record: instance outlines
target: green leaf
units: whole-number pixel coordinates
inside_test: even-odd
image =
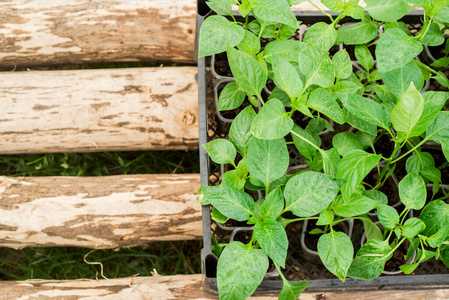
[[[332,60],[334,64],[336,74],[335,74],[337,79],[345,79],[352,75],[353,68],[349,55],[345,49],[339,51],[333,56]]]
[[[346,181],[341,190],[343,197],[347,199],[352,194],[355,189],[381,159],[381,155],[377,155],[371,154],[361,150],[355,150],[348,153],[340,162],[338,166],[337,177]]]
[[[445,2],[444,0],[439,2],[444,5],[439,12],[435,17],[434,21],[441,23],[449,23],[449,5],[446,0]],[[435,1],[433,4],[435,5]]]
[[[376,38],[378,29],[376,23],[370,20],[363,19],[362,22],[352,23],[354,24],[346,25],[342,26],[337,29],[337,42],[339,42],[348,45],[353,45],[366,44]]]
[[[227,50],[227,54],[229,63],[232,73],[236,80],[236,81],[240,88],[242,90],[249,95],[254,95],[256,96],[260,94],[267,81],[267,72],[257,60],[253,57],[241,51],[235,49],[228,45]]]
[[[317,147],[318,147],[322,146],[319,142],[321,141],[314,138],[311,133],[306,130],[303,129],[296,125],[294,125],[292,131],[301,136],[303,138],[302,139],[297,136],[294,134],[292,134],[294,144],[300,154],[310,160],[314,157],[317,151]],[[304,139],[308,141],[310,142],[308,142],[304,141]],[[316,147],[313,146],[314,144]]]
[[[449,111],[442,111],[437,114],[437,115],[432,124],[427,128],[426,133],[426,139],[437,142],[437,143],[444,144],[449,142]]]
[[[421,220],[417,218],[411,218],[407,220],[406,221],[402,227],[401,226],[403,236],[409,239],[412,239],[416,237],[419,233],[423,231],[426,227],[425,223]]]
[[[219,98],[219,109],[220,111],[227,110],[231,110],[235,109],[240,106],[243,102],[245,98],[245,93],[239,89],[238,83],[234,82],[229,82],[221,92]]]
[[[427,238],[425,238],[425,240],[430,247],[435,248],[439,247],[447,238],[449,234],[449,226],[445,226],[445,227],[439,229],[436,233],[431,236]]]
[[[415,126],[410,134],[412,136],[418,136],[425,132],[430,125],[431,125],[435,118],[449,98],[449,92],[426,92],[422,95],[425,101],[423,112],[418,122]]]
[[[265,21],[261,20],[254,20],[247,25],[246,29],[250,30],[251,31],[256,35],[257,35],[258,37],[259,33],[262,38],[274,38],[276,34],[276,24],[271,24]],[[261,24],[264,24],[265,26],[266,27],[262,28]],[[260,33],[261,29],[262,31],[261,35]]]
[[[441,33],[439,24],[435,23],[431,23],[433,24],[430,24],[429,28],[426,34],[421,40],[420,42],[425,45],[432,46],[437,46],[442,45],[445,41],[445,39],[442,33]]]
[[[242,156],[246,156],[247,149],[249,142],[252,138],[252,134],[250,130],[252,122],[256,116],[256,114],[252,106],[248,106],[240,112],[237,116],[233,121],[229,131],[229,140],[233,143],[237,150]]]
[[[304,281],[291,282],[283,278],[283,286],[278,299],[281,300],[296,300],[301,294],[308,286],[310,282]]]
[[[273,80],[277,87],[281,88],[284,91],[292,98],[297,98],[301,96],[303,89],[303,83],[300,78],[297,72],[287,59],[283,58],[278,55],[273,55],[272,62],[272,68],[274,76]]]
[[[235,23],[231,22],[222,16],[215,15],[207,18],[203,23],[200,30],[200,38],[198,54],[201,57],[216,54],[225,51],[228,43],[232,47],[237,45],[244,37],[245,31],[242,27]]]
[[[444,57],[440,58],[435,61],[431,64],[432,67],[441,68],[445,67],[445,66],[449,65],[449,57]]]
[[[435,162],[433,157],[430,153],[426,152],[424,152],[414,151],[414,154],[407,158],[406,163],[406,172],[408,173],[415,172],[419,172],[424,169],[430,168],[435,166]]]
[[[304,49],[308,47],[307,44],[301,42],[296,40],[274,40],[276,41],[269,42],[266,46],[264,50],[264,54],[263,58],[267,61],[265,62],[272,64],[272,56],[276,54],[290,61],[297,61],[299,53]]]
[[[353,261],[350,267],[348,272],[348,276],[353,278],[367,280],[371,280],[377,278],[382,272],[384,268],[386,261],[391,258],[392,254],[390,254],[391,248],[388,243],[388,241],[382,241],[374,239],[368,241],[363,246],[357,253],[356,257]]]
[[[286,1],[270,0],[260,0],[256,2],[254,7],[253,12],[256,18],[264,21],[278,23],[282,23],[288,25],[292,27],[297,27],[297,21],[288,4]]]
[[[216,139],[202,145],[209,155],[214,162],[220,164],[230,164],[235,165],[236,151],[234,145],[230,141],[223,139]]]
[[[412,130],[419,121],[424,109],[424,100],[420,92],[417,90],[412,82],[406,92],[402,96],[397,104],[393,109],[391,113],[391,121],[393,126],[396,130],[405,134],[407,138],[411,137]]]
[[[424,77],[418,66],[412,61],[407,64],[404,67],[389,71],[382,74],[382,79],[384,83],[388,88],[396,97],[401,98],[402,96],[410,86],[412,82],[417,90],[421,90],[424,84]]]
[[[244,37],[237,46],[238,49],[243,52],[251,56],[254,56],[260,52],[261,46],[259,38],[248,30],[246,30],[245,33]]]
[[[232,14],[232,4],[238,4],[238,0],[213,0],[206,2],[206,3],[212,10],[218,13],[218,14],[231,16]]]
[[[340,106],[337,102],[335,97],[326,90],[322,88],[319,88],[314,90],[310,96],[308,101],[307,106],[327,116],[336,122],[340,124],[344,124],[346,122],[346,118]]]
[[[393,229],[399,222],[399,216],[395,208],[392,207],[387,205],[379,205],[377,208],[377,215],[380,222],[384,227],[384,228]]]
[[[379,21],[390,22],[397,21],[409,12],[413,10],[412,7],[402,0],[365,0],[367,5],[365,8],[373,18]]]
[[[266,188],[274,181],[282,177],[287,171],[289,164],[289,156],[286,143],[284,139],[272,140],[262,140],[254,138],[249,142],[247,162],[249,172],[251,176],[261,181]]]
[[[334,45],[337,38],[337,32],[333,24],[328,24],[323,22],[319,22],[312,25],[308,30],[304,38],[304,42],[308,43],[322,50],[327,51]]]
[[[275,87],[268,98],[269,100],[273,99],[277,99],[281,101],[285,107],[291,107],[291,99],[288,94],[287,94],[281,89],[277,87]]]
[[[254,208],[254,201],[252,197],[247,194],[235,188],[230,186],[221,185],[219,186],[203,186],[204,194],[205,198],[225,216],[233,219],[237,221],[243,221],[248,220]]]
[[[316,224],[320,226],[328,225],[332,223],[334,219],[335,216],[333,211],[328,207],[327,207],[320,213],[319,218]]]
[[[379,202],[379,204],[382,204],[387,205],[388,203],[388,198],[383,192],[376,190],[369,190],[364,193],[364,195],[367,197],[373,200],[375,200]]]
[[[287,40],[291,38],[297,30],[298,26],[294,27],[291,27],[287,25],[283,24],[281,24],[277,32],[277,39],[282,40]],[[298,25],[299,25],[301,21],[298,21]]]
[[[359,118],[356,115],[356,108],[352,108],[355,113],[350,113],[346,107],[342,109],[347,119],[348,124],[349,124],[357,129],[362,131],[372,136],[377,136],[377,126]]]
[[[368,123],[381,127],[385,129],[389,129],[390,123],[390,113],[386,107],[374,101],[374,100],[351,94],[339,94],[339,98],[343,103],[345,107],[351,114],[356,115],[360,119]]]
[[[281,213],[284,207],[284,200],[282,191],[281,187],[278,187],[273,190],[267,195],[265,200],[260,208],[259,213],[260,215],[263,219],[270,218],[276,219]]]
[[[257,241],[264,252],[276,263],[285,269],[285,264],[287,253],[288,246],[288,242],[287,235],[283,227],[280,223],[273,219],[264,219],[262,223],[257,223],[254,227],[254,234]]]
[[[211,218],[215,221],[219,223],[220,223],[224,224],[229,218],[223,215],[217,208],[213,207],[212,208]]]
[[[399,186],[399,194],[401,201],[406,207],[408,209],[413,209],[420,210],[425,204],[427,193],[425,182],[419,174],[419,173],[414,172],[408,174],[400,181]]]
[[[423,169],[419,171],[422,176],[428,180],[433,182],[436,184],[438,189],[438,183],[441,183],[441,172],[438,168],[434,167],[428,167],[425,169]],[[437,192],[434,191],[434,194],[438,193]]]
[[[281,101],[277,99],[270,99],[261,109],[259,113],[254,120],[251,126],[251,131],[254,137],[261,139],[272,140],[282,138],[290,132],[293,126],[293,121],[289,115],[284,111],[284,107]]]
[[[335,80],[335,71],[333,63],[326,52],[318,48],[311,46],[303,49],[299,54],[299,67],[301,71],[306,77],[305,88],[306,88],[313,84],[326,88],[332,86]]]
[[[242,173],[238,170],[230,170],[223,174],[222,183],[223,185],[230,186],[234,187],[240,190],[243,190],[246,180],[245,176],[241,174]]]
[[[365,217],[362,221],[364,225],[365,234],[366,234],[367,241],[374,240],[383,240],[383,235],[381,231],[377,225],[370,219],[366,218]]]
[[[333,202],[331,207],[337,215],[344,217],[352,217],[362,215],[367,213],[378,206],[379,202],[363,195],[358,193],[353,193],[350,197],[346,199],[338,195]]]
[[[341,93],[354,94],[362,95],[363,93],[364,86],[361,84],[348,80],[341,80],[336,83],[332,88],[333,92]]]
[[[378,65],[378,69],[381,74],[398,68],[402,68],[422,52],[423,48],[420,42],[417,41],[412,38],[399,29],[391,29],[382,34],[375,51]],[[395,48],[395,51],[390,50]]]
[[[346,234],[342,232],[337,232],[331,229],[330,233],[323,235],[319,238],[318,245],[318,253],[323,263],[328,270],[339,278],[343,282],[345,282],[346,276],[348,270],[351,265],[354,253],[354,249],[352,243],[350,239]]]
[[[355,56],[357,60],[366,71],[369,72],[374,66],[374,60],[368,48],[364,45],[357,45],[355,48]]]
[[[441,251],[440,258],[441,260],[448,269],[449,267],[449,245],[445,244],[443,245],[442,245],[440,249]]]
[[[364,145],[360,142],[355,133],[351,132],[341,132],[334,136],[332,140],[332,144],[337,150],[341,156],[344,156],[350,152],[354,150],[364,150]]]
[[[419,263],[415,263],[413,264],[407,264],[399,266],[400,269],[404,274],[408,275],[412,273],[419,265]]]
[[[286,206],[285,211],[291,211],[296,215],[300,217],[309,217],[320,213],[324,208],[330,204],[337,194],[342,183],[338,180],[322,173],[312,172],[307,172],[296,175],[288,181],[284,191],[284,196],[286,200]]]
[[[340,13],[344,12],[345,14],[350,16],[355,19],[359,19],[363,18],[364,12],[362,7],[358,5],[358,1],[356,0],[350,0],[346,1],[340,0],[322,0],[321,2],[332,11]]]
[[[217,285],[220,299],[245,299],[252,295],[263,279],[268,268],[269,264],[268,258],[261,249],[256,249],[237,241],[235,241],[226,246],[219,259],[217,267]]]
[[[429,237],[437,233],[441,229],[449,226],[449,205],[443,201],[439,200],[434,200],[436,201],[429,202],[424,208],[421,213],[419,217],[425,224],[426,226],[425,230],[420,234],[424,236]]]

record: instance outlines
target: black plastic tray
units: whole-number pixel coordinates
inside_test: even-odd
[[[449,270],[439,262],[431,260],[421,265],[414,275],[381,276],[373,280],[360,280],[348,278],[344,284],[333,275],[325,269],[323,265],[311,262],[308,258],[303,256],[299,242],[299,236],[301,229],[302,223],[297,223],[287,229],[290,243],[287,264],[284,274],[289,280],[307,280],[311,283],[306,291],[313,292],[325,292],[343,290],[357,291],[385,289],[429,289],[437,287],[449,288]],[[217,97],[216,88],[226,80],[213,75],[211,71],[211,57],[198,58],[198,81],[200,145],[216,138],[226,138],[230,124],[230,120],[224,120],[216,110]],[[251,226],[220,228],[210,218],[210,206],[202,206],[203,223],[203,234],[202,271],[205,277],[204,288],[213,293],[217,293],[216,284],[216,275],[217,257],[213,254],[211,239],[213,234],[220,242],[228,242],[233,230],[251,230]],[[210,160],[205,150],[200,146],[200,161],[201,183],[205,185],[214,185],[219,184],[219,179],[224,169],[223,165],[218,165]],[[273,293],[278,293],[282,287],[282,281],[276,272],[269,272],[256,292],[264,294]],[[296,17],[305,24],[311,24],[322,21],[328,21],[327,17],[318,12],[296,12]],[[200,27],[205,18],[212,13],[203,0],[198,0],[197,29],[197,42]],[[420,24],[421,12],[414,11],[403,18],[402,22]],[[291,165],[299,165],[303,163],[300,156],[293,146],[290,150]]]

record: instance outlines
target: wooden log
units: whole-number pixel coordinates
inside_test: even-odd
[[[176,175],[135,175],[100,177],[44,177],[14,178],[0,177],[0,246],[5,247],[17,248],[32,247],[75,246],[99,249],[138,246],[157,241],[193,240],[202,238],[201,206],[196,199],[200,181],[199,174]]]
[[[7,72],[0,73],[0,154],[51,152],[81,152],[104,151],[198,149],[198,89],[195,77],[197,71],[195,67],[164,67],[159,68],[108,69],[98,70]]]
[[[89,1],[83,0],[61,1],[27,1],[7,0],[0,2],[0,66],[12,68],[16,65],[29,67],[33,66],[127,61],[136,62],[164,62],[195,63],[193,56],[196,24],[196,1]]]
[[[218,299],[217,295],[205,291],[202,286],[202,275],[155,276],[149,277],[136,277],[106,280],[68,280],[64,281],[36,280],[30,280],[18,282],[6,281],[0,281],[0,294],[7,299],[63,299],[67,300],[84,299],[146,300],[151,299],[204,299]],[[362,299],[367,300],[388,299],[401,300],[436,299],[447,299],[449,295],[449,289],[436,289],[410,290],[387,290],[355,292],[348,291],[337,293],[303,293],[299,299],[306,300],[357,300]],[[257,299],[276,300],[278,295],[255,295],[249,299]]]

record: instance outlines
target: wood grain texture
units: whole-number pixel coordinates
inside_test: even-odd
[[[64,281],[32,280],[17,282],[0,281],[0,294],[7,299],[37,299],[44,300],[48,299],[83,300],[103,299],[126,300],[142,300],[155,299],[160,300],[173,299],[219,299],[216,295],[206,292],[202,287],[202,275],[192,275],[160,276],[127,278],[106,280],[80,280]],[[365,300],[392,299],[396,300],[449,299],[449,290],[434,289],[432,290],[375,291],[363,292],[321,293],[317,294],[309,293],[303,293],[299,299],[306,300]],[[277,295],[257,295],[249,299],[260,299],[273,300],[277,299]]]
[[[0,73],[0,154],[52,152],[81,152],[131,150],[185,150],[198,148],[198,89],[195,77],[197,71],[195,67],[164,67],[159,68],[108,69],[102,70],[7,72]]]
[[[7,0],[0,2],[0,65],[4,68],[16,65],[29,67],[33,66],[127,61],[140,62],[164,62],[195,63],[193,57],[196,23],[196,1],[98,1],[76,0],[69,1]]]
[[[32,247],[75,246],[100,249],[139,246],[155,241],[192,240],[202,238],[201,208],[196,194],[200,184],[199,174],[169,175],[134,175],[94,177],[44,177],[14,178],[0,177],[0,246],[5,247],[17,248]]]

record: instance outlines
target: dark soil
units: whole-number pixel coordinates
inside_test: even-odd
[[[375,141],[374,145],[377,154],[382,154],[383,157],[388,158],[390,157],[393,152],[395,146],[394,142],[389,139],[391,138],[388,134],[384,134],[379,140]],[[372,149],[368,148],[367,152],[372,153]]]
[[[239,241],[243,243],[244,244],[248,244],[251,240],[252,236],[252,232],[248,231],[240,231],[234,236],[234,240],[237,241]]]
[[[229,77],[233,77],[229,64],[226,52],[221,52],[223,53],[216,54],[215,57],[215,63],[213,67],[215,71],[218,75]]]
[[[317,220],[309,220],[305,231],[304,242],[305,244],[310,250],[317,251],[317,244],[321,234],[309,234],[309,232],[316,228],[323,229],[324,229],[324,226],[317,226],[316,224]]]
[[[403,242],[399,247],[393,254],[392,258],[386,262],[384,271],[398,271],[400,266],[405,264],[406,262],[407,261],[403,258],[407,253],[407,249],[405,244]]]
[[[269,91],[273,91],[276,86],[272,80],[270,79],[268,79],[267,82],[266,86]]]
[[[400,201],[398,192],[398,188],[393,180],[390,176],[386,181],[383,186],[381,186],[378,190],[384,193],[388,198],[388,205],[392,206]],[[376,184],[378,178],[378,174],[377,169],[376,169],[371,172],[368,175],[364,180],[364,182],[369,184],[374,187]],[[401,205],[395,209],[401,209],[398,211],[402,211],[402,207]]]

